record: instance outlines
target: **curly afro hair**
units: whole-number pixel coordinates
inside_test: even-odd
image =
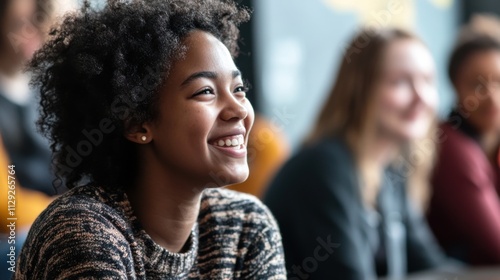
[[[224,43],[234,57],[238,53],[239,24],[249,20],[249,11],[228,0],[109,0],[103,9],[95,10],[86,0],[80,11],[67,15],[61,25],[50,31],[50,39],[35,55],[27,69],[33,73],[32,84],[40,89],[41,114],[37,127],[50,140],[53,153],[53,162],[58,180],[54,184],[55,188],[63,185],[72,188],[86,181],[109,188],[125,187],[136,178],[138,159],[136,145],[124,137],[125,128],[130,124],[154,120],[156,116],[159,90],[167,75],[172,62],[184,54],[185,48],[182,44],[182,39],[195,29],[209,32]]]

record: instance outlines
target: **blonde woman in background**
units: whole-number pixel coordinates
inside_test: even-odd
[[[418,210],[409,198],[409,192],[417,194],[421,197],[427,187],[428,174],[431,167],[434,142],[430,137],[434,123],[437,98],[434,62],[426,46],[414,35],[398,29],[382,30],[363,30],[353,39],[344,56],[335,83],[304,148],[283,167],[269,188],[265,201],[278,220],[282,233],[289,279],[360,279],[372,279],[385,275],[392,279],[403,279],[407,273],[438,268],[445,264],[446,260]]]

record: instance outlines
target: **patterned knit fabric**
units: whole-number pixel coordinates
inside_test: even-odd
[[[14,279],[162,279],[286,279],[281,237],[276,222],[266,207],[254,197],[224,189],[207,189],[203,194],[198,222],[193,229],[186,245],[181,253],[172,253],[155,243],[141,227],[133,212],[125,193],[121,191],[110,192],[98,187],[85,186],[74,189],[55,200],[38,218],[32,227],[19,258]]]

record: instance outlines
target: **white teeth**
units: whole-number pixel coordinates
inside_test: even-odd
[[[226,146],[229,147],[237,147],[243,144],[244,144],[244,140],[243,135],[239,135],[231,138],[216,140],[214,143],[214,145],[222,147]]]

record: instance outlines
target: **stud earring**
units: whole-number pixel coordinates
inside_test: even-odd
[[[147,139],[147,137],[146,136],[142,136],[141,139],[144,143]]]

